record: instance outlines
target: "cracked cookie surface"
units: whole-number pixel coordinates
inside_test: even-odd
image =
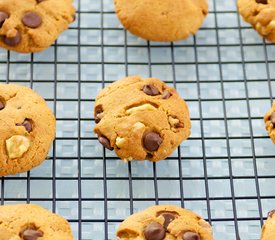
[[[38,165],[44,161],[47,155],[55,135],[55,118],[52,112],[47,105],[43,98],[38,95],[32,90],[30,88],[12,84],[0,84],[0,165],[0,176],[3,176],[27,171]]]
[[[272,108],[265,114],[264,119],[266,129],[269,135],[269,136],[274,144],[275,144],[275,103],[273,103]]]
[[[195,213],[189,210],[181,208],[171,205],[159,205],[150,207],[138,213],[134,214],[130,216],[121,223],[118,229],[117,234],[120,240],[163,240],[212,240],[212,226],[201,217]]]
[[[207,0],[172,0],[174,1],[166,0],[114,0],[116,13],[121,22],[127,30],[136,35],[145,39],[155,41],[177,41],[186,38],[191,34],[195,34],[202,24],[208,12],[208,4]]]
[[[54,240],[52,239],[61,240],[73,240],[71,229],[69,223],[64,218],[45,209],[37,205],[29,204],[18,204],[16,205],[8,205],[0,206],[0,232],[1,240]]]
[[[166,158],[178,147],[181,142],[189,137],[191,125],[188,108],[186,103],[178,94],[175,89],[168,86],[158,79],[154,78],[143,79],[137,76],[131,76],[115,82],[103,89],[98,95],[96,99],[94,112],[96,125],[94,131],[97,135],[100,143],[109,150],[114,150],[121,159],[126,160],[143,160],[158,161]]]
[[[47,48],[56,40],[60,33],[67,29],[70,23],[74,21],[75,15],[75,10],[72,4],[72,0],[19,0],[0,0],[0,46],[5,48],[11,50],[23,53],[37,52]]]
[[[263,37],[268,40],[272,42],[275,42],[275,0],[238,0],[238,9],[244,20],[252,25],[255,30]]]

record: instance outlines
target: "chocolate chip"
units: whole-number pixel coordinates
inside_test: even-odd
[[[101,136],[98,138],[98,139],[101,144],[106,148],[110,150],[113,150],[113,147],[111,147],[109,139],[105,137]]]
[[[22,236],[23,240],[36,240],[44,235],[42,231],[39,230],[27,229],[22,233]]]
[[[145,148],[149,151],[156,151],[159,147],[162,142],[162,140],[159,134],[154,132],[150,132],[146,133],[143,137],[143,144]]]
[[[0,110],[3,110],[5,107],[4,103],[0,101]]]
[[[94,111],[96,112],[95,121],[96,124],[99,123],[103,116],[102,112],[103,114],[103,110],[100,106],[100,108],[98,108]]]
[[[268,0],[256,0],[257,3],[266,4],[268,4]]]
[[[157,223],[151,223],[146,227],[144,231],[144,235],[146,240],[161,240],[165,238],[165,230],[163,226],[161,224]]]
[[[275,208],[274,210],[272,210],[268,212],[268,216],[266,217],[272,217],[275,212]]]
[[[25,119],[23,123],[21,124],[17,124],[17,126],[24,126],[26,130],[26,131],[30,133],[32,130],[32,124],[30,120],[29,119]]]
[[[4,37],[4,40],[5,44],[6,44],[10,46],[15,46],[19,44],[21,40],[21,35],[18,31],[16,35],[17,36],[11,37]]]
[[[0,27],[2,27],[3,23],[4,25],[5,20],[9,18],[9,14],[5,12],[1,11],[0,12]]]
[[[166,99],[170,98],[172,94],[167,90],[164,90],[163,94],[162,95],[162,99]]]
[[[32,12],[28,12],[22,17],[22,21],[25,26],[32,28],[37,28],[41,25],[42,21],[41,17],[36,13]]]
[[[273,112],[270,117],[270,120],[273,125],[275,125],[275,112]]]
[[[164,213],[160,215],[163,216],[164,220],[165,220],[163,225],[166,230],[168,226],[176,217],[172,214],[170,213]]]
[[[160,94],[159,90],[154,86],[150,84],[151,85],[144,85],[142,89],[144,93],[151,96],[155,96]]]
[[[38,2],[36,3],[40,3],[47,0],[35,0]]]
[[[200,236],[196,233],[192,232],[186,232],[182,234],[182,239],[185,240],[200,240]]]

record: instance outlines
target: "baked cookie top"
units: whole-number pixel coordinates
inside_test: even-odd
[[[132,33],[145,39],[155,41],[177,41],[186,38],[191,34],[195,34],[200,27],[208,13],[208,5],[207,0],[130,0],[114,0],[115,4],[115,8],[117,15],[124,27]]]
[[[64,218],[45,209],[39,206],[31,204],[19,204],[17,205],[8,205],[0,206],[0,232],[1,240],[37,240],[41,239],[46,240],[73,240],[71,229],[69,223]]]
[[[275,144],[275,103],[273,103],[272,106],[272,108],[265,114],[264,119],[266,129],[268,133],[274,144]]]
[[[30,88],[11,84],[0,84],[0,157],[0,176],[19,173],[27,171],[44,161],[55,136],[55,118],[52,112],[47,105],[43,98],[38,95],[32,90]]]
[[[150,207],[138,213],[132,215],[123,221],[119,227],[117,232],[117,236],[122,240],[164,240],[162,239],[171,240],[212,240],[212,229],[211,225],[198,215],[189,210],[170,205],[161,205],[157,206]]]
[[[238,0],[238,8],[240,13],[245,21],[249,23],[256,29],[258,33],[268,40],[274,42],[275,42],[275,1],[273,0]]]
[[[19,0],[0,0],[0,46],[15,51],[25,53],[40,51],[49,47],[57,38],[61,32],[68,28],[69,23],[74,22],[75,10],[72,4],[72,0]]]
[[[98,95],[96,99],[94,112],[96,125],[94,131],[98,136],[99,142],[103,144],[108,149],[112,150],[114,149],[119,157],[124,160],[142,160],[147,159],[151,161],[156,161],[164,159],[170,155],[183,140],[189,138],[191,125],[188,107],[184,100],[179,96],[175,89],[168,86],[163,82],[158,79],[154,78],[143,79],[137,76],[131,76],[115,82],[103,89]]]
[[[275,210],[273,210],[268,213],[267,220],[263,226],[262,229],[261,236],[260,240],[273,240],[275,235]]]

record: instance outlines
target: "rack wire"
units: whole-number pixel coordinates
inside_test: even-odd
[[[120,222],[129,215],[154,204],[173,204],[188,208],[200,214],[213,225],[214,239],[227,239],[258,240],[261,228],[268,211],[275,208],[275,166],[274,162],[275,150],[264,129],[263,116],[271,106],[275,90],[275,49],[273,45],[262,40],[250,26],[242,21],[237,12],[235,1],[209,0],[210,12],[202,28],[195,36],[176,43],[156,43],[144,41],[124,31],[115,14],[112,0],[91,1],[87,0],[77,0],[75,4],[78,10],[77,20],[58,40],[52,47],[41,53],[24,55],[0,50],[0,82],[15,83],[32,87],[45,98],[57,117],[57,128],[56,139],[46,161],[40,166],[30,172],[2,178],[0,186],[1,205],[27,202],[39,204],[67,218],[71,224],[76,239],[83,240],[114,239],[116,230]],[[167,160],[152,164],[146,161],[125,163],[117,158],[113,152],[105,151],[98,142],[93,132],[93,107],[95,96],[101,88],[127,75],[155,76],[175,87],[189,105],[192,123],[192,135]]]

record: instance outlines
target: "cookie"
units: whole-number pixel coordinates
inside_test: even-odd
[[[104,89],[99,93],[96,99],[94,112],[96,125],[93,131],[97,134],[99,142],[106,148],[110,150],[114,150],[121,159],[126,160],[145,160],[156,161],[164,159],[170,155],[179,145],[183,140],[187,139],[190,134],[191,125],[188,108],[186,103],[178,94],[175,89],[169,87],[164,83],[158,79],[154,78],[143,79],[137,76],[131,76],[115,82]]]
[[[275,103],[273,103],[272,108],[265,114],[264,119],[266,129],[270,137],[274,144],[275,144]]]
[[[38,95],[32,90],[30,88],[11,84],[0,84],[0,157],[0,176],[14,174],[27,171],[38,165],[44,161],[53,141],[55,134],[55,118],[52,112],[47,105],[43,98]]]
[[[251,24],[256,31],[263,37],[268,40],[272,42],[275,42],[275,1],[273,0],[238,0],[238,8],[239,12],[245,21]]]
[[[41,239],[46,240],[73,240],[72,232],[69,223],[64,218],[45,209],[39,206],[31,204],[19,204],[17,205],[10,205],[0,206],[0,232],[1,240],[37,240]]]
[[[153,41],[177,41],[186,38],[191,34],[195,34],[202,24],[208,13],[208,4],[207,0],[172,0],[174,1],[166,0],[114,0],[116,13],[119,19],[125,28],[133,34],[145,39]]]
[[[132,215],[122,222],[117,231],[117,236],[122,240],[136,239],[137,240],[160,240],[164,239],[175,240],[212,240],[212,229],[211,225],[198,215],[189,210],[170,205],[162,205],[158,206],[153,206],[146,209],[138,213]]]
[[[74,21],[75,10],[72,4],[72,0],[19,0],[0,0],[0,47],[23,53],[37,52],[47,48],[56,40],[60,33],[67,29],[69,24]]]
[[[267,219],[265,223],[262,228],[261,235],[261,236],[260,240],[273,240],[275,235],[275,210],[273,210],[268,213]]]

